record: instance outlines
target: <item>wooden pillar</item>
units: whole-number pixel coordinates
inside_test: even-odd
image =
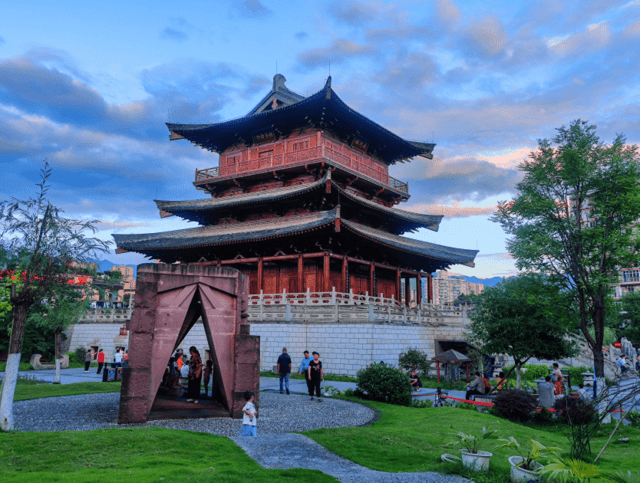
[[[405,279],[405,303],[408,308],[410,305],[410,277],[406,276]]]
[[[400,269],[396,269],[396,298],[399,304],[401,301],[401,273]]]
[[[427,285],[428,295],[427,293],[428,299],[428,303],[432,304],[433,302],[433,278],[431,274],[428,274]]]
[[[304,274],[303,270],[304,264],[302,253],[298,257],[298,265],[297,269],[298,273],[298,293],[302,293],[306,291],[306,287],[304,285]]]
[[[331,290],[330,283],[330,260],[329,253],[325,251],[323,258],[323,292],[328,292]]]
[[[261,256],[258,261],[258,291],[262,291],[264,289],[263,280],[263,259]]]
[[[372,297],[376,297],[375,290],[375,267],[373,263],[370,263],[370,272],[369,289],[369,293]]]
[[[421,272],[418,272],[417,276],[417,280],[416,301],[418,309],[421,306],[422,302],[422,290],[421,283],[422,281]]]
[[[347,277],[348,267],[348,261],[346,256],[345,255],[342,261],[342,292],[347,293],[348,291]]]

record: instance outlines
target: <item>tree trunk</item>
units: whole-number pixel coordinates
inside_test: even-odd
[[[604,306],[602,307],[598,307],[594,310],[593,319],[595,331],[595,346],[592,346],[592,349],[594,357],[594,365],[596,376],[604,385],[605,378],[603,349],[604,335]]]
[[[55,383],[59,384],[60,382],[61,358],[61,342],[62,338],[61,337],[62,331],[59,327],[55,329],[55,368],[56,366],[55,373]]]
[[[9,354],[3,382],[0,403],[0,426],[5,430],[13,429],[13,404],[18,375],[20,360],[21,356],[20,352],[26,319],[28,305],[16,304],[13,308],[13,320],[9,350]]]
[[[516,389],[520,390],[521,388],[521,364],[517,364],[516,362],[516,374],[517,380],[516,378],[517,383],[516,385]]]

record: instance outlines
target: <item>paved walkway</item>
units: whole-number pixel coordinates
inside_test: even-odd
[[[233,440],[252,458],[262,466],[268,469],[281,469],[300,468],[318,470],[330,475],[343,482],[394,483],[411,483],[415,482],[430,483],[461,483],[470,481],[463,478],[432,473],[387,473],[372,470],[340,457],[326,449],[308,437],[298,434],[276,435],[239,438]]]

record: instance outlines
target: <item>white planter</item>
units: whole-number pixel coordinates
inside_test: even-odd
[[[540,482],[540,477],[533,471],[524,469],[518,465],[523,461],[523,458],[519,456],[512,456],[508,459],[511,466],[511,481],[515,483]],[[533,465],[535,469],[542,467],[541,463],[533,462]]]
[[[479,451],[476,453],[471,453],[464,449],[458,451],[460,451],[462,458],[462,463],[464,467],[476,471],[487,471],[489,468],[491,455],[493,457],[492,453],[487,452],[483,451]]]

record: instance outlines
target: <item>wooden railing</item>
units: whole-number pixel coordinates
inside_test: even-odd
[[[335,149],[330,145],[323,145],[315,147],[279,154],[271,154],[258,158],[241,161],[237,163],[225,166],[196,170],[196,182],[203,181],[222,176],[226,176],[288,165],[292,165],[317,160],[326,159],[338,163],[377,181],[381,182],[397,190],[408,194],[408,184],[391,177],[384,171],[371,166],[362,160],[344,154]]]

